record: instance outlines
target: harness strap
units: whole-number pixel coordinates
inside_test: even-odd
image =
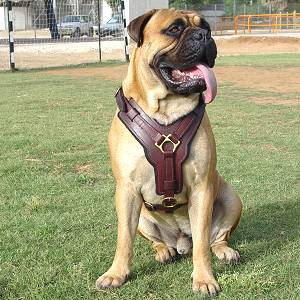
[[[132,98],[129,101],[124,95],[121,87],[116,94],[116,100],[119,110],[118,116],[123,123],[143,147],[147,159],[154,168],[156,185],[156,193],[159,195],[164,195],[161,205],[151,205],[156,208],[153,210],[159,210],[163,209],[167,212],[172,212],[183,205],[178,204],[173,194],[179,194],[182,190],[183,183],[182,168],[182,164],[188,155],[190,142],[191,142],[202,120],[205,109],[205,104],[201,94],[199,104],[192,112],[169,125],[165,126],[160,124],[148,116]],[[146,206],[149,210],[149,202]]]

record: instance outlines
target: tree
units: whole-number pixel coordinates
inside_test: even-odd
[[[277,12],[284,11],[287,7],[288,0],[266,0],[266,1],[262,1],[263,4],[268,7],[271,5],[272,11],[273,12]]]
[[[110,7],[112,10],[112,14],[114,15],[119,12],[119,8],[121,3],[120,2],[119,0],[106,0],[106,2]]]
[[[51,0],[44,0],[45,4],[47,19],[47,24],[51,34],[51,38],[54,39],[59,39],[60,37],[58,30],[56,18],[53,6],[53,1]]]
[[[209,4],[214,4],[218,1],[214,0],[175,0],[170,0],[169,2],[169,6],[172,7],[184,9],[186,8],[189,9],[198,9]]]

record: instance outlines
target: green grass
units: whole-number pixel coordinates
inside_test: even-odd
[[[106,138],[111,119],[115,110],[114,93],[120,83],[84,77],[73,77],[48,75],[41,72],[32,71],[16,73],[0,73],[0,287],[0,299],[196,299],[201,298],[191,291],[192,262],[190,257],[185,257],[171,265],[161,265],[155,261],[150,244],[138,237],[135,246],[135,255],[131,278],[121,289],[96,291],[94,287],[95,280],[110,266],[114,253],[116,238],[116,221],[113,202],[114,184],[108,158]],[[217,99],[208,109],[218,147],[218,169],[227,180],[233,184],[243,199],[244,211],[240,225],[230,241],[241,252],[242,260],[238,266],[226,266],[213,259],[213,269],[223,290],[218,299],[299,299],[300,232],[299,221],[300,210],[299,187],[299,106],[258,105],[247,100],[252,93],[257,98],[266,96],[262,92],[222,85]],[[253,60],[249,57],[221,58],[220,64],[261,66],[265,56]],[[268,60],[268,67],[275,67],[299,63],[299,55],[272,55],[272,60]],[[286,98],[298,96],[275,93],[267,93],[275,98]]]
[[[288,54],[282,54],[248,55],[224,56],[219,57],[217,64],[219,66],[251,66],[256,67],[276,69],[276,68],[291,67],[300,66],[300,53],[290,53]]]

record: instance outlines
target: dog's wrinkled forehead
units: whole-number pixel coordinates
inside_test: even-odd
[[[199,16],[196,12],[192,11],[179,11],[184,15],[188,22],[188,25],[192,26],[196,26],[197,27],[201,25],[201,16]]]
[[[131,21],[127,29],[130,37],[136,42],[138,47],[142,45],[145,38],[151,38],[156,36],[161,33],[164,28],[166,29],[175,22],[181,22],[185,24],[185,26],[192,27],[200,27],[204,19],[195,12],[193,11],[189,11],[170,9],[166,9],[156,10],[154,9],[143,15]]]

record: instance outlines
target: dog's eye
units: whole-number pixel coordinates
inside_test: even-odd
[[[184,20],[180,19],[176,19],[172,24],[170,24],[168,28],[162,30],[161,33],[164,34],[169,35],[167,36],[178,38],[184,30],[186,28],[186,24],[185,24]]]
[[[181,27],[177,25],[174,25],[172,26],[167,30],[172,33],[176,33],[180,31],[181,31]]]

